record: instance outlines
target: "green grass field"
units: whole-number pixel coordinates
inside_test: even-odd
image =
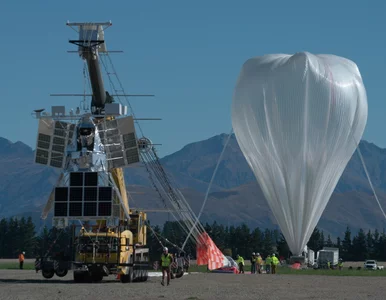
[[[277,270],[277,274],[301,275],[314,275],[337,276],[386,276],[386,270],[349,270],[348,268],[344,268],[340,271],[341,270],[322,270],[324,269],[316,270],[312,269],[300,270],[295,270],[288,267],[279,267]],[[194,265],[189,268],[189,272],[208,272],[206,266],[200,266]],[[245,271],[250,273],[250,266],[245,266]]]
[[[300,275],[313,275],[336,276],[386,276],[386,270],[348,270],[348,268],[344,268],[341,271],[337,270],[315,270],[311,269],[303,270],[296,270],[286,267],[279,267],[277,270],[277,274]],[[2,262],[0,265],[0,270],[4,270],[19,269],[19,266],[18,262]],[[203,266],[191,265],[188,272],[208,272],[207,267]],[[34,270],[34,263],[30,262],[26,262],[24,265],[24,270]],[[245,268],[245,272],[250,272],[250,266],[246,265]]]
[[[14,262],[0,262],[0,270],[11,269],[19,269],[19,264],[18,262],[12,263]],[[34,268],[34,263],[26,262],[25,262],[23,266],[23,269],[29,270],[33,270]]]
[[[296,270],[286,267],[281,267],[280,269],[279,267],[277,273],[280,274],[306,275],[314,275],[337,276],[386,276],[386,272],[383,270],[349,270],[348,268],[344,268],[341,270],[332,270],[320,269],[316,270],[312,269],[300,270]]]

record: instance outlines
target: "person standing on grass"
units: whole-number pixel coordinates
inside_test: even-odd
[[[237,255],[237,258],[236,263],[238,264],[240,272],[240,274],[244,274],[244,258],[239,255]]]
[[[271,272],[272,274],[276,274],[276,268],[279,263],[279,261],[277,257],[276,258],[275,254],[272,254],[271,261]]]
[[[265,260],[266,272],[268,274],[270,274],[271,268],[271,264],[272,260],[270,256],[271,255],[268,255]]]
[[[25,256],[24,258],[25,252],[21,252],[19,255],[18,260],[19,258],[19,268],[22,269],[23,269],[23,267]]]
[[[161,256],[161,263],[162,275],[162,279],[161,284],[164,285],[165,274],[166,272],[167,278],[167,285],[171,284],[170,283],[171,271],[171,265],[173,261],[173,258],[169,252],[168,254],[168,248],[166,247],[163,248],[163,253]]]
[[[339,259],[339,263],[338,264],[339,270],[342,270],[343,266],[343,263],[342,259]]]
[[[253,251],[251,258],[251,274],[255,274],[256,272],[256,256],[254,252]]]
[[[257,271],[260,275],[261,274],[262,264],[262,258],[260,254],[261,253],[257,253],[256,262]]]

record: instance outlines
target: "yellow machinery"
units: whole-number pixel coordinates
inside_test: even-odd
[[[99,221],[88,229],[82,226],[76,241],[76,252],[74,266],[74,279],[76,282],[87,281],[100,281],[105,276],[116,273],[122,282],[146,281],[148,276],[149,260],[149,252],[146,247],[146,227],[145,223],[146,217],[145,213],[130,210],[130,217],[129,221],[122,220],[120,225],[115,229],[106,227],[105,221]]]
[[[55,274],[60,277],[65,276],[70,268],[74,270],[74,281],[100,281],[105,276],[115,274],[122,282],[147,281],[149,265],[149,250],[146,246],[146,213],[130,210],[128,198],[122,169],[140,161],[140,151],[145,147],[141,140],[137,140],[133,116],[127,114],[127,107],[114,102],[113,98],[104,88],[99,61],[99,53],[107,52],[104,39],[104,26],[110,26],[112,23],[69,23],[66,25],[78,27],[79,39],[69,41],[79,47],[79,54],[87,64],[90,82],[92,90],[90,110],[81,113],[79,107],[75,113],[71,110],[67,115],[64,106],[52,106],[52,114],[44,114],[41,109],[35,111],[39,124],[35,163],[61,169],[62,173],[50,196],[42,215],[43,220],[53,208],[54,213],[53,225],[57,227],[67,227],[69,223],[78,221],[81,225],[80,231],[74,234],[73,257],[45,258],[37,266],[45,278],[52,278]]]

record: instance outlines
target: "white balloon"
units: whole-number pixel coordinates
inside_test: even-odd
[[[232,122],[236,138],[241,149],[259,184],[288,244],[293,255],[300,255],[319,220],[347,164],[357,147],[366,126],[368,110],[366,91],[357,65],[350,60],[333,55],[315,55],[305,52],[292,55],[281,54],[267,55],[250,59],[244,63],[235,88],[232,106]]]

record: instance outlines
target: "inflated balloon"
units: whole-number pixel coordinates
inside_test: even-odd
[[[235,88],[232,106],[232,123],[237,141],[249,165],[253,171],[271,209],[294,256],[301,254],[321,216],[347,164],[354,152],[363,134],[367,119],[368,112],[366,91],[356,64],[348,59],[332,55],[314,55],[307,52],[293,55],[277,54],[248,59],[243,66]]]

